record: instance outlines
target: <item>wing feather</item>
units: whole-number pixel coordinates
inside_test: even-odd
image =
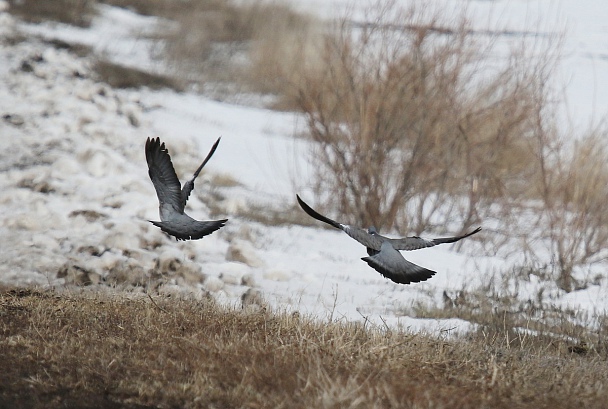
[[[152,139],[148,138],[145,147],[146,160],[148,165],[148,172],[151,180],[155,188],[161,209],[167,209],[169,204],[180,215],[184,210],[184,204],[181,198],[181,186],[172,164],[170,156],[166,148],[164,143],[161,143],[159,138]]]
[[[388,239],[388,240],[396,250],[404,250],[408,251],[431,247],[441,244],[449,243],[453,243],[477,233],[482,230],[480,226],[477,229],[464,235],[451,237],[430,239],[430,240],[421,238],[416,236],[397,239]]]
[[[327,217],[322,215],[314,210],[299,197],[299,195],[296,195],[297,200],[301,208],[310,216],[318,220],[328,224],[334,227],[343,230],[342,224],[341,224]]]
[[[183,207],[185,208],[186,203],[194,187],[194,182],[197,177],[206,164],[213,155],[219,144],[221,138],[220,136],[214,144],[211,149],[202,163],[194,173],[193,177],[185,183],[183,187],[181,192],[181,196],[183,201]]]
[[[380,236],[370,234],[366,230],[348,225],[343,224],[322,215],[314,210],[299,197],[299,195],[296,195],[299,204],[306,213],[312,217],[318,220],[328,224],[345,232],[352,238],[367,247],[375,250],[379,250],[383,240]]]

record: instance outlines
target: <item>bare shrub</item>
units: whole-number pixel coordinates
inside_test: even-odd
[[[528,182],[537,172],[535,154],[536,112],[542,109],[543,91],[551,59],[532,58],[520,50],[511,51],[505,63],[497,64],[489,58],[495,38],[484,41],[474,35],[464,12],[455,22],[442,20],[438,14],[418,5],[396,12],[393,2],[381,2],[366,15],[372,23],[356,26],[346,18],[342,20],[333,34],[327,37],[322,56],[323,70],[313,72],[298,84],[298,102],[306,116],[311,137],[317,144],[313,157],[318,170],[316,191],[326,204],[360,223],[420,232],[437,224],[456,221],[462,230],[480,221],[480,210],[487,215],[491,207],[502,199],[525,196],[529,189]],[[445,26],[455,27],[445,36]],[[502,210],[508,212],[511,207],[503,205]]]
[[[539,160],[542,172],[537,194],[541,198],[543,207],[529,239],[533,244],[526,247],[531,258],[543,258],[542,252],[547,252],[553,257],[550,261],[555,271],[555,279],[560,288],[569,292],[580,286],[573,280],[573,269],[578,266],[605,261],[608,256],[608,216],[605,211],[608,201],[608,147],[607,142],[608,130],[604,124],[590,130],[578,140],[567,142],[564,136],[551,145],[544,140],[539,141]]]
[[[9,0],[10,7],[9,11],[14,14],[19,16],[27,21],[34,22],[38,22],[50,20],[85,27],[89,26],[92,19],[95,13],[96,0],[54,0],[50,1],[46,0]]]

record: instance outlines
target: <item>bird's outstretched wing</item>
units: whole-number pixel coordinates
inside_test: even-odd
[[[437,273],[407,261],[400,252],[394,249],[390,242],[386,241],[382,244],[379,252],[372,256],[362,258],[366,263],[387,278],[396,283],[403,284],[415,283],[427,280]]]
[[[310,216],[318,220],[326,223],[336,228],[343,230],[343,225],[327,217],[320,214],[313,209],[300,198],[299,195],[296,195],[297,200],[301,208]]]
[[[184,204],[181,198],[181,186],[172,164],[170,156],[163,142],[162,145],[159,138],[152,139],[147,138],[145,149],[146,160],[148,165],[148,172],[151,180],[155,188],[160,205],[160,207],[166,209],[168,204],[179,214],[183,213],[184,209]]]
[[[453,243],[477,233],[482,230],[480,226],[477,229],[464,235],[452,237],[440,238],[431,239],[429,240],[414,236],[415,237],[408,237],[396,239],[388,239],[394,249],[399,250],[415,250],[423,248],[432,247],[440,244]]]
[[[299,204],[305,212],[315,219],[326,223],[345,232],[354,239],[368,248],[368,253],[374,253],[374,251],[380,251],[383,242],[387,241],[391,243],[392,247],[397,250],[415,250],[435,246],[439,244],[453,243],[477,233],[481,230],[481,226],[473,231],[461,236],[431,239],[429,240],[414,236],[396,239],[392,239],[378,234],[371,234],[366,230],[356,227],[340,223],[318,213],[307,204],[297,194],[296,196]]]
[[[378,251],[380,250],[383,240],[381,236],[369,234],[366,230],[337,222],[317,212],[313,209],[300,198],[298,194],[296,196],[299,204],[306,213],[312,217],[318,220],[326,223],[345,232],[351,237],[368,248]]]
[[[183,201],[183,208],[185,208],[186,203],[190,195],[190,194],[194,187],[194,182],[203,168],[209,160],[213,155],[219,144],[221,138],[220,136],[214,144],[206,157],[202,163],[194,173],[193,177],[185,183],[181,191],[181,197]]]

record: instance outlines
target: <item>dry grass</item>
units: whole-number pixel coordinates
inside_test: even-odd
[[[92,66],[98,75],[100,80],[115,88],[131,88],[148,87],[152,89],[161,89],[166,88],[178,91],[183,91],[183,84],[178,80],[162,75],[150,73],[133,67],[129,67],[103,60],[99,60]]]
[[[534,298],[523,299],[517,295],[517,291],[508,291],[504,289],[499,291],[489,285],[482,288],[445,292],[443,306],[435,308],[417,304],[411,309],[415,316],[422,318],[458,318],[478,324],[477,330],[468,336],[491,343],[496,339],[501,339],[511,348],[526,350],[551,346],[567,351],[592,355],[603,360],[608,359],[608,321],[606,316],[566,307],[553,305],[550,298],[545,296],[542,289]],[[513,280],[523,280],[523,277],[512,277]],[[594,323],[592,328],[583,323]]]
[[[167,17],[174,15],[174,11],[176,7],[179,8],[179,0],[105,0],[97,0],[101,3],[132,10],[143,15]]]
[[[29,22],[54,21],[85,27],[89,25],[95,13],[96,0],[54,0],[50,1],[46,0],[9,0],[9,11]]]
[[[0,407],[43,408],[75,407],[120,408],[162,407],[339,408],[397,407],[402,408],[442,407],[447,408],[567,408],[572,407],[603,408],[608,397],[608,372],[604,359],[594,354],[581,355],[569,353],[557,342],[534,342],[515,348],[500,337],[454,341],[448,341],[420,335],[365,327],[361,324],[313,321],[307,318],[268,312],[249,313],[217,307],[213,303],[171,298],[127,294],[55,292],[3,289],[0,293],[0,358],[3,368],[0,372]]]
[[[285,83],[277,84],[277,71],[283,69],[287,65],[297,63],[290,53],[302,43],[303,39],[313,23],[313,19],[294,11],[283,3],[260,0],[251,2],[237,2],[213,0],[188,0],[173,4],[168,11],[164,5],[168,1],[153,1],[157,6],[156,12],[177,23],[177,30],[158,33],[164,44],[163,55],[170,66],[174,67],[177,75],[218,98],[227,98],[245,92],[267,92],[280,94],[285,91]],[[140,9],[138,1],[118,1],[118,3],[135,4],[135,9]]]
[[[176,73],[191,82],[203,85],[210,83],[224,82],[239,83],[235,75],[240,67],[237,58],[243,54],[244,42],[251,38],[250,18],[247,11],[235,6],[231,2],[212,0],[186,1],[181,3],[173,9],[173,14],[169,17],[177,23],[177,29],[171,32],[158,33],[165,38],[164,57],[171,66],[175,67]]]
[[[314,227],[319,227],[317,222],[302,211],[301,207],[295,204],[290,206],[276,207],[272,208],[267,205],[254,205],[250,204],[246,209],[237,209],[237,211],[233,214],[245,220],[257,222],[265,226],[292,226],[296,225]]]
[[[278,4],[269,3],[259,12],[265,19],[260,19],[254,27],[251,45],[248,52],[250,64],[242,79],[249,89],[259,93],[270,94],[276,97],[272,105],[274,109],[296,111],[302,109],[297,103],[299,89],[296,84],[301,83],[303,75],[313,70],[317,72],[323,68],[320,58],[327,23],[319,20],[313,16],[296,12],[284,4]]]

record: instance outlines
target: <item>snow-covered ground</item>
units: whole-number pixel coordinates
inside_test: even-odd
[[[151,57],[153,45],[140,36],[160,21],[120,9],[105,6],[88,30],[57,24],[25,25],[5,13],[0,14],[0,168],[0,282],[49,286],[105,280],[120,285],[137,281],[153,286],[164,281],[158,274],[170,270],[161,291],[179,291],[201,296],[210,293],[220,301],[238,304],[244,293],[258,291],[273,307],[337,319],[364,320],[377,324],[432,331],[467,331],[472,325],[462,320],[429,320],[414,317],[417,306],[442,306],[444,294],[501,280],[523,262],[513,255],[508,258],[479,255],[474,241],[468,238],[459,254],[446,245],[405,254],[408,260],[439,272],[428,282],[404,286],[386,280],[360,260],[366,251],[340,231],[297,225],[265,225],[241,216],[265,208],[288,212],[298,192],[314,206],[308,142],[294,137],[303,128],[302,119],[296,114],[217,102],[195,94],[145,90],[116,90],[96,81],[88,58],[79,58],[40,39],[53,38],[86,44],[117,62],[162,72],[162,66]],[[466,1],[480,16],[480,24],[490,24],[499,9],[501,25],[519,30],[528,28],[559,32],[566,26],[565,57],[560,71],[576,122],[604,116],[608,108],[608,5],[598,0],[582,7],[573,1],[545,1]],[[159,136],[166,143],[181,181],[189,178],[216,139],[223,136],[219,148],[199,178],[186,210],[194,219],[229,218],[228,226],[199,241],[182,243],[166,237],[146,220],[158,220],[158,202],[147,172],[143,148],[146,138]],[[510,280],[509,289],[523,301],[534,299],[541,289],[551,304],[588,311],[590,315],[606,312],[608,304],[607,282],[568,294],[532,275],[527,281]],[[331,16],[341,7],[321,6],[328,3],[311,0],[297,3]],[[29,36],[28,41],[12,41],[18,31]],[[444,4],[458,9],[465,2],[453,0]],[[235,187],[219,180],[239,182]]]

